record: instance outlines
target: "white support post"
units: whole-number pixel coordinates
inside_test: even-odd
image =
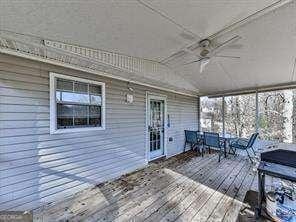
[[[226,97],[222,96],[222,133],[224,138],[225,134],[225,115],[224,117],[225,113],[225,98]]]
[[[255,126],[256,128],[256,133],[260,132],[259,131],[259,104],[258,95],[258,91],[256,91],[255,98],[255,108],[256,106],[255,114],[255,118],[256,124],[255,122],[256,126]]]
[[[198,96],[197,101],[197,112],[198,124],[197,128],[198,126],[198,131],[200,131],[201,127],[200,128],[201,122],[201,118],[200,120],[201,116],[201,112],[200,114],[201,109],[200,104],[200,96]]]

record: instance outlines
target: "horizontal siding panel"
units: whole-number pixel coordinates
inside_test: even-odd
[[[19,97],[25,97],[34,98],[49,99],[49,92],[38,91],[34,90],[26,90],[22,89],[6,88],[2,87],[1,89],[0,87],[0,95],[5,96],[7,96],[12,97],[10,96]]]
[[[50,118],[50,114],[47,112],[43,113],[43,112],[32,113],[22,112],[21,113],[17,112],[0,112],[0,120],[15,120],[13,121],[31,119],[31,120],[35,119],[39,120],[40,119],[48,119]],[[138,121],[144,117],[145,117],[142,110],[142,112],[119,112],[115,113],[115,114],[111,112],[106,118],[106,120],[112,123],[113,120],[120,119],[133,119],[131,118],[138,120]],[[117,114],[119,115],[114,115]]]
[[[34,120],[29,121],[25,120],[17,121],[2,120],[1,122],[0,120],[0,129],[10,128],[31,127],[49,127],[49,121],[47,120],[42,120],[38,121]]]
[[[49,106],[47,105],[42,106],[38,105],[39,106],[29,105],[20,105],[6,104],[0,103],[0,113],[4,112],[17,113],[49,113]]]
[[[49,87],[48,85],[44,85],[32,83],[19,81],[9,80],[1,79],[0,77],[0,87],[11,88],[21,89],[25,90],[29,90],[34,89],[40,91],[47,92],[49,91]]]
[[[49,113],[49,106],[47,105],[42,106],[38,105],[39,106],[29,104],[27,105],[8,104],[0,103],[0,112],[4,112],[23,113],[27,112],[30,113],[40,113],[38,112],[45,113]],[[112,107],[106,107],[106,111],[110,114],[116,114],[127,113],[134,114],[141,113],[142,115],[146,115],[143,112],[143,107],[145,106],[133,106],[125,105],[127,106],[117,105],[119,106],[112,105]]]
[[[6,62],[2,61],[0,63],[0,70],[6,72],[13,72],[15,73],[28,75],[28,74],[36,76],[41,76],[45,77],[48,76],[48,72],[47,70],[37,69],[27,65],[28,64],[21,65],[23,64],[15,63],[11,63],[10,61]]]
[[[8,96],[0,95],[0,100],[2,104],[10,104],[23,105],[27,105],[44,106],[48,106],[49,102],[49,100],[47,99],[34,98],[22,97]]]
[[[48,129],[49,124],[48,123],[47,127],[40,127],[22,128],[6,129],[2,129],[1,131],[0,138],[3,137],[21,136],[32,135],[32,132],[34,132],[34,134],[48,134],[49,132],[49,127]],[[131,127],[127,126],[120,126],[120,127],[111,125],[113,126],[107,128],[110,130],[112,129],[116,131],[116,130],[127,129]],[[139,126],[134,125],[135,130],[139,130],[143,131],[143,123],[141,123],[137,125]]]
[[[9,137],[1,138],[0,141],[0,146],[4,145],[23,144],[23,143],[38,142],[40,147],[46,144],[47,145],[51,144],[51,145],[55,144],[55,146],[61,142],[66,142],[72,140],[81,141],[81,139],[92,139],[89,137],[93,137],[94,140],[99,139],[98,135],[104,136],[108,136],[122,138],[123,136],[123,132],[128,134],[127,136],[131,137],[134,136],[140,136],[142,132],[135,132],[131,129],[130,128],[126,129],[122,129],[122,131],[116,132],[118,131],[114,132],[112,130],[96,131],[91,131],[97,133],[87,135],[85,132],[78,133],[72,134],[71,133],[48,135],[50,134],[40,134],[25,136]],[[127,122],[121,121],[125,124]]]
[[[20,74],[15,72],[3,71],[0,70],[0,78],[2,79],[16,81],[26,82],[31,83],[35,83],[39,84],[48,85],[49,83],[49,78],[47,77],[36,76],[29,74]]]

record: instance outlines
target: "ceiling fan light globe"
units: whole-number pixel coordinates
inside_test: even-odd
[[[204,49],[200,52],[200,56],[205,57],[208,55],[210,51],[208,49]]]

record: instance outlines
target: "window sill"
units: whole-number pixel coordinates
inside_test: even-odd
[[[76,128],[60,129],[56,129],[50,132],[50,134],[59,134],[74,133],[81,132],[96,131],[100,131],[105,130],[105,127],[88,127],[86,128]]]

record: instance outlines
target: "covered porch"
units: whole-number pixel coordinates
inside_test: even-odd
[[[42,222],[71,221],[185,221],[253,221],[258,188],[257,166],[262,152],[278,149],[295,151],[296,135],[296,12],[296,0],[229,1],[225,0],[213,1],[126,0],[120,1],[54,1],[40,0],[37,4],[31,0],[20,2],[0,0],[0,203],[0,212],[33,212],[34,221]],[[204,157],[186,145],[184,133],[188,130],[205,136],[204,132],[211,132],[223,138],[250,138],[253,134],[259,135],[254,145],[255,155],[251,158],[242,151],[233,155],[228,154],[220,160],[217,150],[211,153],[206,150]],[[274,187],[273,178],[266,176],[266,189]],[[248,195],[253,192],[254,196],[250,200]]]

